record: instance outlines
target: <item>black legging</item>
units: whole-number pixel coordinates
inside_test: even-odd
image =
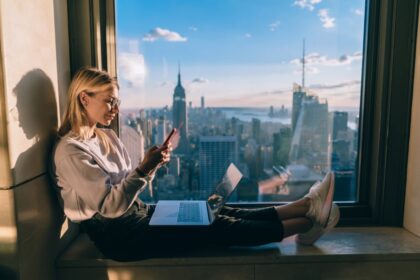
[[[81,223],[90,238],[104,255],[109,258],[124,261],[141,259],[156,256],[166,256],[182,251],[205,247],[254,246],[281,241],[283,237],[283,226],[278,218],[276,210],[272,207],[253,209],[241,209],[224,206],[214,222],[209,226],[148,226],[155,207],[151,205],[140,205],[135,204],[121,217],[113,219],[105,218],[97,214],[92,218]]]

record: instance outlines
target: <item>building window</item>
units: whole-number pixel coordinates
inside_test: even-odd
[[[169,1],[120,1],[116,0],[117,66],[123,101],[120,116],[120,137],[127,147],[135,165],[149,147],[162,143],[173,126],[180,130],[180,140],[170,163],[158,172],[152,187],[140,195],[145,201],[156,201],[160,199],[204,199],[210,194],[230,162],[234,162],[246,177],[231,198],[230,202],[287,202],[303,196],[316,181],[321,180],[329,170],[336,173],[336,201],[359,202],[357,173],[359,144],[359,124],[361,112],[364,41],[365,33],[365,1],[302,1],[255,0]]]

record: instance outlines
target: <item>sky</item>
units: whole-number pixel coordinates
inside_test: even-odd
[[[139,108],[171,106],[173,91],[177,81],[177,75],[180,68],[183,86],[186,90],[187,102],[191,101],[193,106],[200,106],[200,99],[203,95],[207,107],[282,107],[291,107],[293,84],[302,84],[302,67],[303,47],[305,43],[305,86],[311,94],[316,94],[333,108],[359,108],[364,40],[365,1],[359,0],[177,0],[116,0],[117,50],[118,76],[121,88],[122,108]]]

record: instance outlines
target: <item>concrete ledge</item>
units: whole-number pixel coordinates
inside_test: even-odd
[[[381,279],[392,279],[391,276],[397,276],[401,279],[420,279],[420,247],[420,238],[401,228],[381,227],[369,228],[339,228],[327,234],[313,246],[307,246],[297,245],[292,238],[285,239],[283,242],[248,248],[231,248],[226,250],[208,251],[199,251],[185,255],[181,254],[173,258],[156,258],[133,262],[118,262],[104,258],[85,235],[81,235],[64,253],[57,261],[59,279],[87,279],[88,274],[96,279],[121,279],[121,273],[125,273],[129,279],[137,279],[141,274],[141,279],[182,279],[191,279],[195,275],[203,275],[198,278],[207,279],[218,277],[222,279],[267,279],[276,276],[286,280],[288,275],[293,275],[301,279],[309,276],[320,275],[318,279],[325,277],[337,277],[341,279],[357,279],[356,274],[361,279],[380,279],[370,277],[381,277]],[[330,270],[332,263],[335,270]],[[351,274],[353,278],[345,278]],[[281,271],[289,273],[284,275]]]

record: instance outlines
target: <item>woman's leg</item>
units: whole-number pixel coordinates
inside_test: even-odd
[[[330,229],[337,224],[339,217],[339,210],[337,206],[333,207],[334,179],[334,173],[329,173],[324,177],[323,181],[312,186],[309,192],[304,198],[284,206],[276,207],[276,209],[279,219],[283,223],[284,237],[286,237],[298,233],[298,243],[311,244],[317,240],[325,231]]]
[[[276,206],[275,208],[277,212],[278,217],[281,221],[289,219],[306,217],[307,212],[309,211],[310,203],[310,199],[306,197],[303,198],[288,204],[280,206]]]
[[[304,218],[309,216],[314,220],[319,219],[324,209],[322,208],[331,208],[332,200],[332,196],[334,188],[334,176],[331,174],[327,174],[322,182],[318,182],[312,186],[310,192],[305,197],[288,204],[274,207],[277,213],[277,218],[281,221],[297,218]],[[231,216],[239,218],[255,220],[267,220],[271,219],[264,211],[253,209],[249,212],[244,209],[241,210],[236,208],[224,207],[221,213],[223,215]],[[330,195],[327,207],[324,205],[329,195]],[[325,217],[322,217],[324,223],[326,222]]]
[[[251,224],[251,228],[259,228],[259,235],[255,232],[250,236],[261,236],[261,232],[267,232],[267,227],[265,230],[261,230],[265,222],[273,225],[280,224],[282,229],[278,237],[280,240],[276,239],[272,236],[273,241],[280,241],[281,239],[295,234],[306,233],[314,227],[314,221],[318,222],[322,216],[328,196],[333,193],[334,185],[334,179],[333,174],[327,174],[322,182],[317,183],[310,189],[310,194],[294,202],[281,206],[253,209],[242,209],[227,207],[225,206],[220,213],[224,218],[220,220],[238,220],[243,221],[239,224]],[[242,243],[249,245],[256,241],[251,239]],[[259,242],[269,242],[268,239],[263,240],[259,240]],[[235,236],[244,236],[242,233]],[[239,240],[233,240],[234,244]],[[328,204],[333,203],[330,200]],[[245,232],[250,230],[248,228]]]
[[[310,202],[308,198],[303,198],[286,205],[265,208],[249,209],[242,209],[229,207],[225,206],[222,210],[221,214],[230,217],[249,220],[260,221],[273,221],[280,222],[283,226],[283,237],[287,237],[299,233],[307,232],[311,228],[313,224],[311,220],[305,216],[308,211]],[[274,207],[275,211],[272,210]]]
[[[296,234],[303,233],[304,233],[310,230],[313,225],[313,222],[308,218],[302,217],[298,217],[300,218],[295,218],[284,220],[282,221],[283,227],[283,238],[285,238]]]
[[[282,237],[287,237],[299,233],[307,232],[311,228],[313,224],[310,219],[305,217],[305,215],[308,210],[308,200],[306,197],[295,202],[282,206],[259,208],[254,209],[234,208],[226,206],[222,209],[221,214],[224,216],[223,221],[232,217],[232,221],[236,219],[244,219],[251,222],[265,221],[275,223],[273,224],[280,223],[283,228],[283,232]]]
[[[285,205],[266,208],[248,209],[241,209],[229,207],[223,207],[221,214],[223,215],[243,219],[259,221],[270,220],[276,220],[282,224],[284,230],[283,237],[287,237],[299,233],[307,232],[311,228],[313,224],[311,220],[305,216],[309,209],[310,201],[307,197],[301,199]],[[272,210],[274,207],[275,211]]]
[[[320,223],[324,226],[327,222],[332,204],[333,197],[334,191],[334,177],[333,173],[328,173],[321,182],[314,184],[310,189],[308,194],[303,198],[283,206],[276,207],[277,213],[280,220],[284,220],[301,217],[310,217],[311,219]]]

